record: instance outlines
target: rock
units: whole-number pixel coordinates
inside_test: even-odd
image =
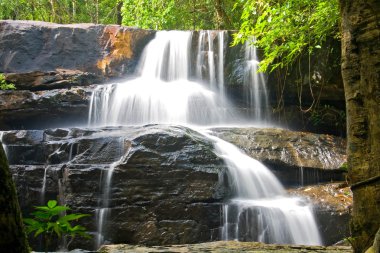
[[[219,180],[219,174],[226,170],[223,161],[212,152],[212,142],[203,139],[201,135],[187,128],[151,125],[143,127],[135,127],[92,129],[58,129],[4,132],[3,139],[18,189],[21,204],[27,218],[32,206],[43,204],[42,199],[55,199],[59,196],[60,201],[73,208],[74,212],[89,213],[93,215],[89,218],[83,219],[83,224],[92,232],[96,234],[98,217],[95,212],[102,206],[106,173],[111,167],[115,165],[111,183],[109,206],[110,210],[104,230],[105,240],[115,243],[122,242],[153,244],[204,242],[216,237],[220,222],[221,204],[227,188]],[[95,243],[79,239],[71,246],[91,249]]]
[[[87,120],[88,108],[91,88],[74,87],[70,89],[59,89],[44,91],[36,91],[34,92],[25,90],[7,91],[0,91],[0,129],[39,129],[47,127],[62,126],[76,124],[86,124]]]
[[[343,181],[346,171],[340,167],[346,162],[345,147],[345,140],[341,138],[329,135],[323,135],[304,132],[298,132],[277,128],[256,128],[249,127],[245,128],[217,128],[213,129],[215,135],[223,139],[236,145],[248,155],[264,163],[281,181],[284,185],[297,185],[310,184],[335,180]]]
[[[24,73],[35,72],[34,77],[43,71],[45,79],[49,79],[49,73],[65,69],[76,71],[88,72],[92,75],[111,77],[117,77],[127,73],[134,73],[134,69],[138,60],[142,50],[147,43],[154,35],[155,31],[113,25],[109,26],[90,24],[75,24],[65,25],[34,21],[20,21],[4,20],[0,22],[0,32],[1,36],[0,45],[0,72],[9,73]],[[56,75],[54,78],[59,79]]]
[[[24,215],[28,215],[33,206],[43,204],[46,200],[59,198],[61,202],[73,208],[74,212],[91,213],[92,217],[83,219],[83,223],[92,233],[97,234],[97,211],[103,206],[107,173],[113,167],[109,199],[109,214],[104,228],[106,242],[154,245],[204,242],[219,239],[221,226],[222,206],[230,194],[226,181],[220,179],[225,177],[226,167],[222,159],[214,153],[212,143],[194,130],[179,126],[147,125],[148,126],[95,128],[62,128],[42,130],[17,130],[4,132],[2,136],[20,196],[20,201]],[[345,157],[340,153],[339,138],[305,133],[286,133],[289,131],[278,129],[255,129],[222,128],[214,130],[215,134],[227,139],[232,137],[249,155],[263,154],[257,158],[269,157],[272,171],[280,171],[280,180],[284,182],[300,183],[298,177],[292,178],[301,161],[309,165],[305,169],[319,169],[319,179],[328,178],[330,173]],[[326,243],[333,243],[343,238],[345,231],[331,233],[331,217],[336,218],[342,210],[328,205],[321,205],[315,210],[318,216],[325,217],[320,221],[321,231],[325,231]],[[91,249],[95,243],[90,241],[78,240],[71,246]],[[323,163],[322,154],[329,154],[336,162]],[[296,148],[303,156],[297,159],[291,156]],[[293,149],[284,150],[286,140]],[[317,140],[320,142],[313,149],[310,145]],[[306,150],[310,152],[320,152],[308,157]],[[253,146],[248,150],[248,144]],[[266,138],[260,141],[265,134]]]
[[[270,245],[261,243],[253,242],[222,241],[218,241],[216,242],[212,242],[196,244],[177,245],[165,246],[154,246],[148,247],[144,246],[123,244],[119,245],[104,245],[99,250],[100,253],[126,253],[139,252],[143,253],[154,252],[177,252],[175,253],[184,252],[195,252],[199,253],[204,252],[216,252],[220,253],[229,252],[274,252],[278,253],[307,252],[334,253],[352,253],[353,251],[351,247],[347,246],[332,246],[328,247],[318,246],[305,246],[283,245]]]
[[[84,72],[79,70],[59,69],[54,70],[56,71],[43,72],[39,71],[35,71],[24,73],[9,73],[5,74],[5,80],[16,85],[17,90],[39,90],[60,89],[65,88],[69,89],[73,86],[87,86],[95,83],[99,83],[103,81],[103,78],[94,74],[95,73]]]

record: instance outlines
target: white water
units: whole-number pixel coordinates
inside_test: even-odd
[[[157,32],[156,38],[148,44],[144,51],[137,71],[139,77],[122,83],[100,86],[93,92],[90,103],[89,126],[109,126],[145,124],[149,123],[207,125],[221,124],[238,119],[238,113],[234,112],[224,98],[220,96],[216,86],[215,67],[213,55],[213,51],[208,50],[208,63],[210,67],[210,79],[215,87],[210,88],[200,83],[190,81],[190,56],[191,32],[177,31],[173,32]],[[208,39],[211,50],[213,46],[210,32],[207,32]],[[220,57],[218,65],[221,69],[223,65],[223,57]],[[203,64],[199,58],[199,65]],[[221,74],[218,79],[222,79]]]
[[[287,197],[284,189],[276,177],[263,164],[256,160],[251,158],[243,153],[235,146],[229,143],[207,133],[202,133],[207,137],[213,141],[217,154],[223,158],[228,168],[228,184],[232,191],[234,197],[227,203],[223,207],[223,226],[221,232],[221,236],[223,240],[233,240],[258,241],[268,243],[279,243],[312,245],[321,245],[322,243],[316,223],[313,216],[311,206],[305,203],[299,199]]]
[[[8,160],[8,150],[7,145],[5,145],[3,140],[4,132],[2,131],[0,131],[0,141],[2,145],[4,152]]]
[[[190,125],[210,125],[232,123],[239,123],[241,119],[237,112],[231,110],[224,91],[224,32],[203,31],[199,33],[195,72],[198,82],[191,81],[190,52],[192,36],[190,32],[158,32],[155,39],[150,42],[145,49],[137,72],[139,77],[122,83],[100,86],[92,93],[89,115],[89,126],[130,125],[156,123]],[[223,157],[228,168],[228,184],[235,196],[224,205],[223,214],[222,238],[226,240],[250,240],[274,243],[314,244],[322,244],[313,217],[310,206],[297,199],[287,198],[283,187],[273,174],[262,164],[244,154],[235,146],[207,133],[202,134],[213,141],[217,154]],[[248,88],[247,98],[253,109],[255,119],[262,121],[265,116],[261,109],[267,107],[265,79],[255,74],[258,62],[255,49],[246,47],[247,74],[244,81]],[[107,180],[103,181],[103,200],[98,211],[98,232],[97,245],[103,244],[104,226],[109,208],[110,188],[114,165],[107,172]],[[215,47],[213,35],[217,37],[218,42]]]
[[[252,44],[250,40],[245,43],[245,67],[244,84],[246,92],[246,98],[250,108],[254,110],[249,114],[259,121],[263,121],[267,120],[268,110],[269,106],[268,101],[268,93],[266,85],[265,77],[263,73],[258,73],[259,63],[257,53],[257,49]]]

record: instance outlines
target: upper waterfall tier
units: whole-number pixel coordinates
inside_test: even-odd
[[[202,31],[195,37],[191,31],[162,31],[157,33],[155,37],[145,48],[136,71],[137,77],[120,83],[100,86],[93,92],[90,105],[89,126],[122,125],[146,124],[155,123],[193,125],[213,125],[241,123],[248,120],[243,118],[232,105],[225,91],[225,86],[224,60],[226,44],[224,31]],[[258,62],[255,51],[248,43],[245,48],[246,74],[247,78],[244,82],[247,94],[247,103],[257,112],[262,110],[261,101],[267,101],[266,92],[262,93],[259,89],[265,89],[265,83],[263,78],[257,77],[256,68],[249,67],[252,61]],[[260,113],[254,113],[253,120],[262,120]]]

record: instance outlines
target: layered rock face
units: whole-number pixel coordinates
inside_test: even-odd
[[[106,242],[120,243],[118,242],[141,243],[153,245],[179,243],[191,243],[207,241],[218,236],[218,228],[220,224],[220,206],[226,190],[219,180],[219,176],[225,169],[223,161],[212,152],[212,145],[199,134],[189,129],[179,127],[148,126],[140,127],[101,129],[54,129],[42,131],[12,131],[4,133],[3,138],[20,197],[20,203],[25,216],[30,213],[31,207],[37,205],[43,200],[59,198],[61,202],[80,212],[93,214],[85,223],[86,227],[94,233],[98,232],[96,210],[102,207],[105,191],[109,191],[109,215],[103,229]],[[110,189],[105,189],[105,178],[110,166],[114,166]],[[85,248],[94,248],[94,241],[76,245]]]
[[[154,245],[203,242],[220,238],[222,206],[229,196],[229,189],[226,183],[226,166],[221,158],[214,153],[213,143],[198,132],[184,127],[152,125],[138,127],[129,127],[90,129],[83,128],[11,131],[4,132],[3,139],[17,186],[24,215],[30,213],[31,207],[50,199],[58,198],[76,211],[94,214],[83,223],[95,234],[99,232],[97,210],[104,208],[104,198],[109,199],[109,210],[105,225],[102,229],[106,242],[119,243],[134,243]],[[310,178],[303,183],[311,182],[316,183],[330,181],[338,175],[342,177],[343,171],[337,170],[346,157],[339,152],[343,147],[341,141],[331,139],[328,144],[307,142],[310,140],[327,138],[322,135],[309,134],[275,129],[228,129],[224,128],[212,131],[228,141],[228,136],[238,136],[237,133],[251,133],[243,136],[261,136],[263,130],[267,139],[255,146],[259,154],[271,152],[269,167],[283,182],[300,183],[298,175],[288,176],[285,170],[292,167],[300,169],[300,160],[309,165],[305,170],[320,170],[319,177]],[[304,140],[300,149],[315,150],[314,156],[309,156],[290,159],[286,155],[287,151],[279,152],[268,148],[268,143],[277,143],[279,147],[288,145],[289,137],[300,141]],[[320,229],[324,231],[325,243],[333,243],[329,234],[338,234],[324,224]],[[93,248],[96,243],[89,241],[79,241],[74,245],[84,248]],[[114,167],[109,190],[105,189],[107,172]],[[329,157],[335,157],[336,163],[322,166],[323,160]],[[265,163],[267,155],[258,156],[253,151],[246,152]],[[348,212],[343,215],[337,215],[336,219],[346,221]],[[317,213],[325,215],[326,207],[321,206]],[[347,234],[346,229],[342,229],[338,240]],[[341,213],[333,208],[328,210],[331,214]],[[347,228],[347,224],[338,222],[340,226]],[[251,144],[245,143],[246,151]],[[279,130],[283,138],[278,139]],[[335,174],[331,174],[330,170],[335,170]]]

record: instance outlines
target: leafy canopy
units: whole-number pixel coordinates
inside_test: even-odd
[[[119,18],[121,5],[119,5],[121,0],[16,0],[0,0],[0,19],[35,20],[59,23],[88,23],[117,24]]]
[[[235,1],[231,0],[123,0],[122,14],[123,18],[123,25],[130,26],[135,26],[146,29],[169,30],[174,29],[178,30],[217,29],[235,29],[239,26],[240,18],[240,14],[238,6],[234,9]]]
[[[90,237],[86,230],[83,226],[77,225],[73,226],[73,222],[90,215],[86,214],[72,213],[73,214],[64,215],[64,212],[69,211],[70,207],[57,205],[57,200],[49,200],[46,206],[36,206],[35,209],[36,211],[32,213],[33,218],[25,218],[24,222],[26,225],[26,232],[29,234],[34,234],[34,238],[44,233],[46,251],[53,236],[55,236],[60,239],[64,236],[68,236],[72,239],[77,236],[81,236],[86,238]]]
[[[242,0],[244,6],[241,18],[240,30],[234,36],[234,40],[233,45],[244,42],[255,36],[254,44],[259,48],[263,49],[264,53],[264,58],[260,65],[260,71],[271,71],[278,67],[285,67],[293,62],[302,54],[306,52],[311,53],[316,49],[320,48],[325,41],[329,37],[339,36],[338,30],[339,12],[338,0]]]

